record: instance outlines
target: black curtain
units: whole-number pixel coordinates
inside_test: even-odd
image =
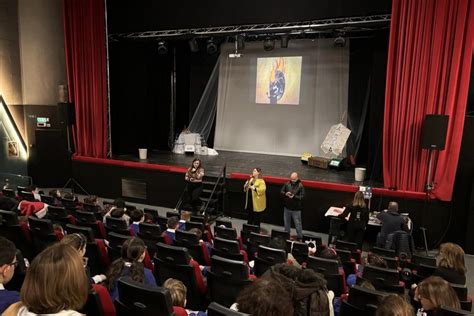
[[[366,166],[369,175],[369,179],[376,182],[382,182],[382,134],[384,109],[385,87],[386,70],[388,47],[388,30],[377,32],[374,37],[366,38],[353,38],[350,42],[350,60],[349,83],[348,106],[348,119],[355,123],[355,128],[351,134],[347,149],[348,154],[355,154],[356,146],[352,146],[355,142],[355,133],[358,129],[363,128],[363,132],[356,159],[357,166]],[[365,123],[362,127],[357,124],[361,121],[364,106],[367,106]]]

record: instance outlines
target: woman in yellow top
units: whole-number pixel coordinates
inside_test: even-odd
[[[260,226],[266,207],[266,187],[265,182],[262,177],[262,172],[260,168],[256,168],[252,170],[252,175],[249,180],[246,181],[244,185],[244,192],[246,192],[246,198],[245,207],[248,211],[248,223],[254,225]],[[252,203],[249,203],[249,192],[251,193]]]

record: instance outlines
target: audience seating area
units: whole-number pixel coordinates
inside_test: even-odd
[[[89,315],[186,315],[184,309],[173,305],[169,290],[161,286],[169,278],[180,280],[187,288],[186,309],[206,311],[208,315],[246,315],[230,309],[242,290],[256,279],[266,275],[267,271],[276,264],[294,264],[321,274],[327,282],[327,289],[333,292],[340,306],[337,312],[341,315],[375,315],[380,299],[389,294],[408,295],[411,285],[419,282],[433,274],[436,268],[436,258],[415,255],[410,259],[400,259],[394,251],[373,247],[367,256],[379,256],[386,264],[385,268],[365,263],[362,253],[355,243],[339,240],[332,245],[324,245],[320,236],[305,233],[302,241],[296,241],[286,231],[274,229],[268,235],[261,232],[258,226],[244,224],[239,233],[230,219],[217,219],[212,230],[204,217],[195,215],[185,223],[186,230],[175,230],[173,239],[167,234],[169,218],[181,215],[175,212],[167,212],[166,217],[159,216],[158,210],[145,208],[143,213],[151,215],[146,222],[140,222],[136,235],[143,240],[147,249],[143,265],[153,271],[157,287],[134,281],[129,277],[121,277],[118,281],[118,299],[111,303],[106,287],[99,284],[93,284],[87,303],[81,311]],[[115,204],[105,201],[102,205],[83,203],[76,200],[61,199],[61,205],[49,206],[46,216],[39,218],[34,215],[25,217],[16,210],[0,210],[0,235],[12,241],[18,249],[17,261],[24,256],[30,261],[46,247],[61,240],[67,234],[83,234],[87,240],[86,257],[90,276],[106,274],[112,262],[121,256],[123,242],[135,236],[135,232],[124,218],[103,217]],[[466,286],[452,284],[464,311],[470,312],[472,305]],[[3,196],[19,200],[34,201],[34,197],[23,190],[16,193],[12,190],[3,189]],[[19,266],[14,280],[7,287],[19,290],[27,268]],[[444,308],[441,315],[463,315],[462,311]],[[272,240],[283,240],[284,247],[277,249],[269,246]],[[331,249],[332,258],[321,256],[325,249]],[[196,228],[202,232],[202,238],[189,230]],[[347,281],[352,274],[356,283],[348,286]],[[49,197],[43,196],[42,201],[54,203]],[[135,209],[133,205],[125,204],[128,211]],[[370,282],[372,289],[363,285]],[[312,247],[314,242],[315,251],[311,252]],[[287,254],[292,254],[293,262]]]

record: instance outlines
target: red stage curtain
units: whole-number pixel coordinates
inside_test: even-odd
[[[387,74],[383,139],[384,179],[384,187],[395,187],[400,190],[423,192],[428,166],[428,152],[421,149],[421,128],[426,114],[442,114],[449,115],[449,123],[445,150],[434,156],[434,181],[435,187],[432,193],[433,197],[447,201],[451,200],[462,137],[472,56],[474,29],[474,0],[393,0]]]
[[[65,45],[69,100],[75,104],[76,122],[74,133],[74,138],[76,153],[83,156],[105,158],[107,154],[107,95],[105,15],[104,0],[63,0]]]

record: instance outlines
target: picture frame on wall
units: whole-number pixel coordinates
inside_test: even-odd
[[[18,143],[15,141],[9,141],[7,142],[8,150],[8,157],[19,157],[19,152]]]

